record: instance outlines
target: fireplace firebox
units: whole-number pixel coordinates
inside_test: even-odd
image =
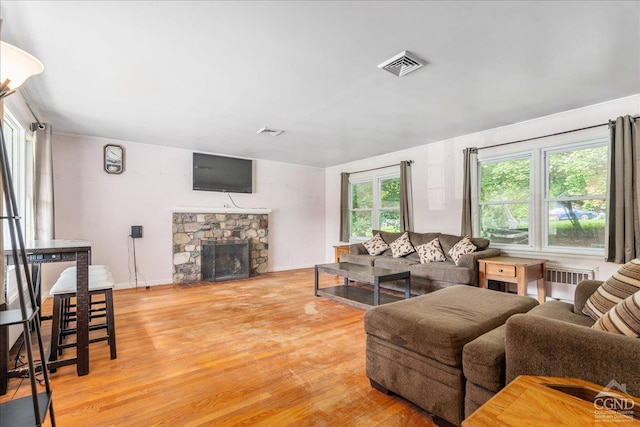
[[[250,275],[250,255],[249,240],[236,240],[228,241],[202,240],[202,263],[201,268],[203,281],[221,281],[248,278]]]

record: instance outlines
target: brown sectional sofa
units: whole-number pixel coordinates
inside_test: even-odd
[[[478,259],[496,256],[500,256],[500,251],[489,247],[489,240],[481,238],[471,238],[472,243],[478,248],[475,252],[462,256],[457,266],[448,254],[449,250],[464,237],[434,232],[424,233],[408,232],[413,247],[427,243],[437,237],[448,261],[421,264],[418,254],[414,252],[403,257],[397,258],[392,257],[390,248],[381,255],[373,256],[369,255],[362,243],[350,244],[350,253],[341,255],[340,261],[363,265],[374,266],[391,269],[408,269],[411,273],[411,288],[413,294],[426,294],[450,286],[463,284],[467,285],[478,286]],[[379,233],[388,245],[403,234],[373,230],[373,235]],[[383,286],[401,291],[405,289],[403,285],[390,282]]]
[[[457,284],[435,292],[413,298],[371,308],[365,313],[364,324],[367,335],[366,354],[366,372],[371,381],[372,386],[384,392],[395,392],[428,411],[438,418],[459,426],[465,414],[465,377],[463,373],[463,350],[466,344],[504,324],[512,315],[529,311],[539,304],[535,299]]]
[[[640,339],[592,329],[593,319],[581,313],[585,303],[602,282],[587,279],[576,286],[573,304],[559,301],[547,301],[539,306],[535,299],[485,289],[457,286],[422,296],[372,308],[365,313],[365,330],[367,334],[367,374],[376,388],[397,393],[442,419],[457,425],[519,375],[528,375],[578,378],[606,386],[612,381],[626,385],[626,393],[640,396]]]
[[[626,385],[627,393],[640,396],[640,339],[628,337],[592,329],[593,319],[581,313],[585,303],[602,282],[594,280],[584,280],[577,285],[573,304],[559,301],[548,301],[523,314],[515,314],[504,325],[485,334],[466,345],[463,350],[463,370],[466,380],[465,413],[467,417],[510,382],[520,375],[531,375],[579,378],[605,386],[613,380]]]

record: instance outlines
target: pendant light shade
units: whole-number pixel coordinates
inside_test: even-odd
[[[33,56],[26,52],[16,47],[5,42],[0,42],[0,98],[4,97],[12,93],[30,77],[43,72],[44,68],[43,64]]]

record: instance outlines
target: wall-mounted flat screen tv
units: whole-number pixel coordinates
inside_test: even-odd
[[[199,153],[193,153],[193,190],[226,192],[235,193],[253,193],[253,167],[252,160],[248,159],[235,158]]]

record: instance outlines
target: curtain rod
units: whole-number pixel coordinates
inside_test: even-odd
[[[44,129],[45,127],[41,121],[39,119],[35,113],[30,101],[29,97],[23,92],[21,93],[27,107],[31,113],[37,124],[39,129]]]
[[[607,125],[610,125],[611,121],[610,122],[589,126],[585,127],[571,130],[559,132],[551,134],[529,138],[520,140],[503,143],[491,145],[489,146],[476,148],[477,151],[491,148],[509,145],[519,143],[556,136],[595,128]],[[630,117],[635,120],[640,117],[640,115]]]
[[[351,172],[347,172],[347,174],[353,174],[367,172],[376,170],[383,169],[395,166],[399,166],[401,164],[399,163],[395,164],[393,164],[385,166],[378,167],[369,169]],[[406,162],[410,165],[414,162],[413,160],[410,160]]]

